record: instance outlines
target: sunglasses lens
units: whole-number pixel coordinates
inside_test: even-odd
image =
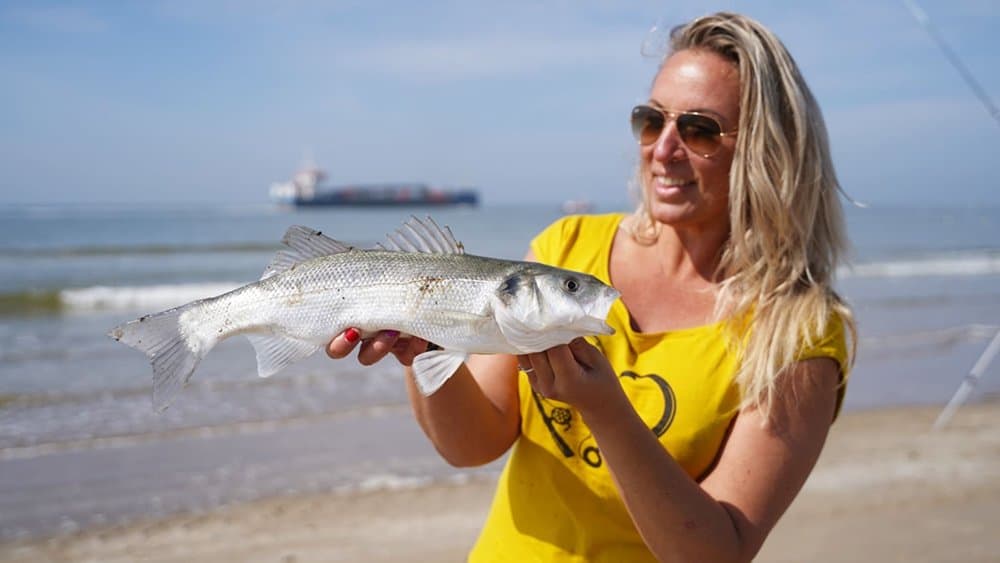
[[[681,139],[689,148],[700,155],[707,156],[714,154],[718,149],[721,143],[721,127],[715,120],[707,116],[692,114],[679,114],[676,121],[678,132]]]
[[[634,136],[639,143],[643,145],[648,145],[656,142],[663,130],[665,125],[665,119],[664,115],[654,108],[647,106],[637,106],[632,110],[631,119],[631,125]]]

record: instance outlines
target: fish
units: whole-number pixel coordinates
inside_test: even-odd
[[[470,354],[525,354],[543,351],[580,337],[615,333],[605,320],[620,292],[591,275],[533,262],[501,259],[468,254],[447,226],[441,228],[429,216],[422,220],[412,216],[372,249],[358,249],[299,224],[287,228],[279,250],[259,280],[217,296],[203,299],[124,323],[107,332],[110,337],[149,356],[153,372],[153,407],[163,412],[188,382],[202,359],[221,341],[244,334],[255,348],[258,376],[270,376],[324,348],[337,335],[354,326],[364,339],[384,330],[394,330],[405,336],[414,336],[435,344],[415,357],[412,366],[417,387],[425,395],[431,395],[452,376]]]

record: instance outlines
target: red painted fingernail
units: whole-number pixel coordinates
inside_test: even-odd
[[[347,342],[352,343],[357,342],[360,338],[360,333],[357,329],[353,328],[348,328],[344,333],[344,338]]]

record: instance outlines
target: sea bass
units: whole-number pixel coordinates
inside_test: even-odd
[[[259,377],[267,377],[325,347],[330,340],[351,326],[360,329],[364,338],[382,330],[394,330],[437,344],[414,359],[413,368],[417,385],[426,396],[434,393],[471,354],[522,354],[542,351],[581,336],[614,333],[605,320],[619,293],[593,276],[535,263],[497,259],[467,254],[448,228],[412,217],[374,249],[356,249],[303,226],[290,226],[281,242],[287,247],[277,253],[260,280],[215,297],[200,300],[123,324],[108,332],[111,337],[148,355],[153,368],[153,403],[158,410],[165,409],[190,378],[200,362],[217,343],[241,333],[248,337],[256,351]]]

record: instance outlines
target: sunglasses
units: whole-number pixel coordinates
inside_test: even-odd
[[[676,127],[682,143],[691,151],[703,157],[708,158],[715,154],[721,146],[723,137],[736,135],[737,130],[724,132],[719,122],[711,116],[697,112],[686,111],[670,111],[647,105],[638,105],[631,110],[631,126],[633,134],[640,145],[645,146],[655,143],[661,136],[668,122],[672,117],[676,122]]]

